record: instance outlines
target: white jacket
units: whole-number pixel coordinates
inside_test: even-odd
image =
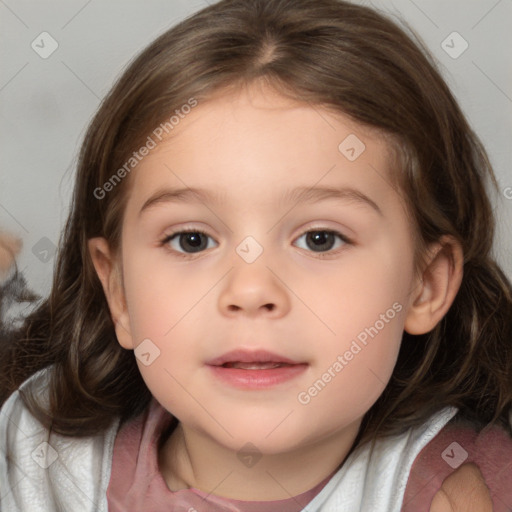
[[[115,423],[104,433],[92,437],[80,438],[67,437],[49,432],[26,410],[17,390],[9,398],[0,411],[0,512],[108,512],[106,493],[109,482],[114,443],[119,423]],[[457,412],[456,407],[448,407],[433,416],[427,424],[408,430],[405,434],[378,441],[372,454],[368,445],[355,450],[340,469],[316,497],[307,505],[307,512],[337,512],[342,511],[359,512],[400,512],[410,470],[415,459],[424,446],[436,435]],[[23,383],[22,387],[33,385],[41,392],[41,400],[45,400],[46,382],[49,371],[45,369],[37,373]]]

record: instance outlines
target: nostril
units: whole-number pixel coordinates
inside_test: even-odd
[[[269,303],[270,304],[265,304],[263,307],[272,312],[275,307],[275,304]],[[241,309],[241,307],[232,304],[228,307],[230,311],[237,311]]]

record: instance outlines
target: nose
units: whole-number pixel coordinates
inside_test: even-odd
[[[263,315],[275,318],[285,316],[290,308],[290,297],[288,288],[284,283],[284,276],[280,275],[279,269],[271,269],[262,261],[258,260],[250,264],[243,261],[237,263],[233,269],[224,280],[218,303],[220,311],[225,316],[237,316],[242,315],[253,317]]]

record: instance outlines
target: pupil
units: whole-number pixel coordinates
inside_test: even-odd
[[[207,244],[206,244],[201,240],[202,234],[200,233],[189,233],[185,233],[180,236],[180,245],[184,250],[188,249],[184,245],[188,244],[193,250],[189,252],[197,252],[197,251],[205,248]],[[186,241],[185,244],[182,242]]]
[[[313,245],[309,247],[316,251],[321,250],[328,250],[332,248],[334,242],[334,238],[333,234],[325,231],[320,231],[316,232],[312,232],[308,233],[307,237],[307,241],[313,241]]]

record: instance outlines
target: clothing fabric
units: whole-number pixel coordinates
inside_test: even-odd
[[[158,468],[158,445],[161,434],[169,431],[177,421],[154,399],[143,415],[121,428],[115,441],[111,479],[107,493],[110,512],[122,512],[126,510],[143,510],[147,512],[157,512],[170,505],[173,511],[186,512],[205,510],[212,512],[299,512],[304,509],[310,510],[310,503],[336,473],[331,474],[314,488],[298,496],[284,500],[263,502],[242,501],[219,497],[194,489],[186,489],[173,492],[169,490]],[[454,416],[421,451],[414,461],[406,486],[401,512],[428,512],[433,498],[446,478],[464,463],[475,463],[479,468],[490,490],[495,512],[510,512],[512,508],[512,439],[501,427],[493,426],[478,433],[471,423]]]
[[[80,438],[61,436],[44,428],[28,411],[16,390],[0,409],[0,512],[107,512],[106,490],[109,482],[114,442],[117,433],[119,422],[115,422],[105,433],[90,437]],[[41,403],[48,403],[46,394],[49,370],[45,369],[31,376],[20,388],[34,387]]]
[[[489,490],[493,504],[493,512],[512,512],[512,439],[504,429],[495,425],[477,432],[472,423],[453,418],[428,445],[426,445],[415,460],[411,471],[404,498],[402,512],[428,512],[433,498],[445,479],[463,464],[473,463],[478,467]]]
[[[145,450],[152,449],[151,443],[142,448],[138,440],[147,442],[169,418],[156,406],[144,416],[119,428],[119,422],[114,422],[104,433],[84,438],[66,437],[50,432],[30,415],[16,390],[0,410],[0,511],[5,512],[53,512],[58,511],[89,512],[109,512],[109,498],[115,494],[109,484],[117,479],[114,470],[121,452],[114,452],[117,437],[119,447],[131,436],[123,437],[130,429],[136,452],[125,452],[126,461],[132,459],[132,475],[143,475],[145,465],[150,464],[154,469],[156,462],[145,456]],[[400,512],[405,501],[409,477],[416,474],[416,485],[421,486],[422,473],[418,473],[418,456],[431,453],[429,445],[457,413],[457,407],[447,407],[432,416],[423,426],[409,429],[403,434],[379,440],[371,452],[369,445],[356,448],[341,467],[327,482],[322,482],[305,497],[314,496],[302,512],[338,512],[345,509],[354,512]],[[41,400],[46,400],[48,368],[34,375],[23,384],[22,388],[30,386],[37,390]],[[186,495],[202,497],[200,493],[187,489],[176,493],[181,498]],[[142,510],[132,500],[118,510]],[[502,466],[503,482],[510,484],[508,468]],[[474,453],[467,440],[457,437],[459,444]],[[233,507],[233,502],[218,499],[219,503]],[[497,441],[505,443],[511,439],[497,436]],[[486,482],[491,470],[482,469]],[[236,508],[224,508],[232,512],[240,510]],[[439,468],[433,466],[432,470],[436,475]],[[429,510],[418,507],[413,511]],[[186,512],[193,512],[190,505]],[[437,454],[442,445],[435,448]]]
[[[173,492],[168,488],[158,466],[158,447],[161,434],[176,424],[176,419],[154,399],[146,411],[136,419],[122,426],[116,438],[114,448],[111,477],[107,491],[109,512],[124,512],[128,510],[138,510],[146,512],[160,512],[167,509],[176,512],[198,512],[202,511],[215,512],[301,512],[322,489],[336,472],[336,470],[313,488],[299,495],[286,499],[270,501],[243,501],[220,497],[195,489],[186,489]]]

